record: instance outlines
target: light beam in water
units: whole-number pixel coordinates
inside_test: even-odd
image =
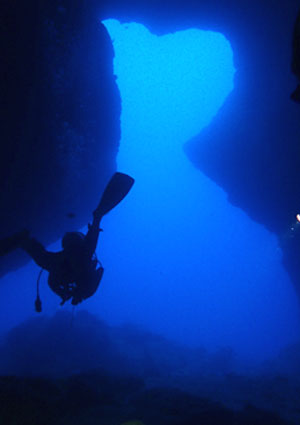
[[[169,162],[175,164],[178,155],[182,156],[182,145],[209,123],[233,88],[234,69],[232,49],[227,39],[220,33],[192,29],[158,37],[150,32],[146,27],[138,23],[122,24],[114,19],[103,21],[113,41],[115,52],[114,69],[122,98],[122,141],[118,157],[119,170],[143,174],[167,154]],[[134,137],[135,143],[127,141],[133,140],[132,134],[139,135],[139,139]]]

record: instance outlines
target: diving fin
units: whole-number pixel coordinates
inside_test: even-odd
[[[99,204],[95,211],[94,210],[94,215],[101,216],[101,217],[106,214],[110,211],[122,201],[126,196],[132,187],[134,183],[134,179],[128,175],[118,172],[116,172],[111,179],[107,185],[104,191]]]

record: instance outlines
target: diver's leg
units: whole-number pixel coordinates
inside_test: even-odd
[[[85,237],[86,246],[88,251],[88,256],[92,256],[96,250],[99,236],[99,233],[103,230],[101,229],[100,228],[100,224],[102,217],[103,216],[99,215],[95,212],[94,213],[94,218],[92,224],[88,226],[89,228],[87,233]]]

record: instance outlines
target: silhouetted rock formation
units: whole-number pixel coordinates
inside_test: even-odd
[[[42,425],[66,425],[75,423],[79,425],[95,425],[123,424],[128,421],[139,419],[146,425],[177,425],[194,424],[221,425],[287,425],[292,423],[282,419],[276,414],[249,406],[237,411],[227,408],[222,405],[175,389],[167,388],[143,389],[143,382],[133,377],[110,376],[99,372],[75,376],[65,380],[54,380],[5,377],[0,379],[0,398],[6,402],[0,404],[0,419],[2,423],[13,423],[17,425],[27,425],[35,423]]]
[[[123,422],[130,419],[139,418],[146,424],[183,424],[187,423],[224,424],[287,424],[289,420],[299,423],[299,361],[299,344],[288,348],[279,356],[251,373],[243,372],[230,349],[224,349],[212,354],[201,348],[188,348],[131,325],[113,327],[82,310],[73,319],[71,313],[60,313],[51,318],[44,317],[28,320],[8,333],[0,348],[0,422],[19,424],[23,415],[38,415],[37,423],[51,423],[54,414],[62,414],[61,423],[65,424],[75,415],[81,416],[80,423],[94,423],[88,412],[97,412],[104,424]],[[17,422],[4,420],[10,414]],[[47,415],[42,417],[45,408]],[[18,375],[19,379],[11,377]],[[279,415],[286,419],[281,420]]]
[[[99,20],[95,4],[91,1],[87,7],[85,2],[64,0],[42,2],[31,0],[24,3],[16,1],[1,3],[1,53],[4,76],[1,80],[1,94],[3,98],[0,161],[0,218],[1,224],[0,239],[26,227],[45,244],[59,239],[66,230],[76,230],[87,223],[100,198],[101,192],[115,168],[115,160],[120,134],[120,99],[113,74],[113,51],[109,35]],[[20,252],[0,259],[0,275],[25,260],[25,254]]]
[[[291,95],[291,97],[295,102],[300,103],[300,11],[299,11],[295,24],[294,28],[293,37],[293,46],[292,65],[291,67],[294,74],[297,78],[298,82],[298,84],[296,88]]]

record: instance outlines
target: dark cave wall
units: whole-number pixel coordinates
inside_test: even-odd
[[[46,2],[32,0],[25,2],[6,2],[2,5],[1,48],[4,65],[1,91],[5,108],[2,114],[0,164],[0,220],[1,224],[0,239],[26,227],[45,244],[59,239],[66,230],[76,230],[86,224],[98,202],[105,184],[115,169],[115,161],[120,135],[120,99],[113,73],[113,51],[109,35],[98,19],[97,8],[91,1],[88,8],[84,2],[67,0]],[[16,252],[0,259],[0,275],[25,260],[25,253]],[[67,217],[67,213],[75,213],[73,220]]]

